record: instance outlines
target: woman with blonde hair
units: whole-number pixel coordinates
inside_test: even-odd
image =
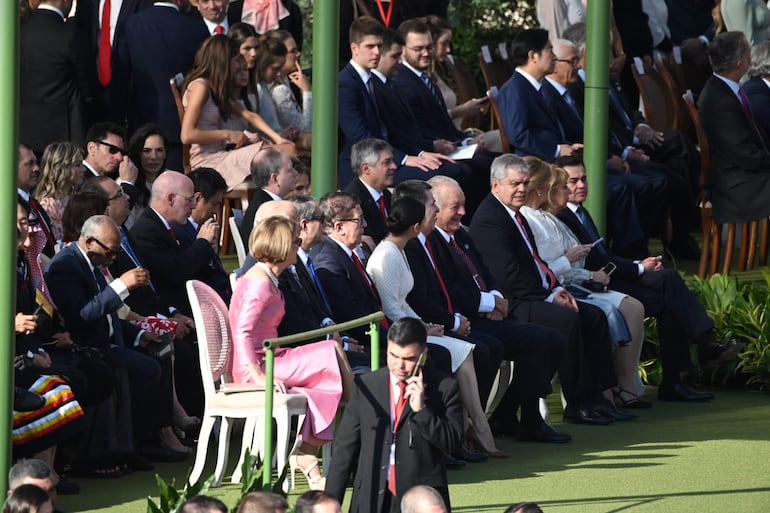
[[[56,241],[62,241],[62,219],[64,211],[72,195],[82,182],[84,177],[84,167],[82,163],[84,156],[83,150],[69,142],[52,142],[45,148],[41,162],[41,178],[36,190],[36,196],[39,202],[48,215],[51,222],[50,226]]]
[[[229,189],[241,184],[249,175],[250,164],[253,157],[261,148],[263,144],[286,144],[285,151],[293,152],[293,143],[283,137],[270,127],[260,115],[245,109],[237,104],[233,95],[233,77],[245,64],[244,57],[240,54],[238,45],[225,35],[216,35],[205,40],[196,54],[194,68],[187,76],[184,86],[183,102],[185,109],[181,130],[182,143],[191,145],[190,156],[191,168],[210,167],[215,169],[224,177]],[[232,117],[242,117],[268,138],[245,131],[222,129],[221,125]]]
[[[647,408],[651,404],[638,398],[645,391],[638,372],[638,363],[644,336],[644,306],[633,297],[614,291],[605,291],[610,281],[610,275],[603,269],[592,271],[585,269],[585,259],[592,246],[588,244],[579,244],[577,238],[565,224],[553,214],[566,206],[568,194],[566,170],[556,168],[537,158],[529,156],[524,158],[529,167],[529,191],[526,205],[521,208],[522,215],[526,218],[531,229],[541,258],[545,261],[561,283],[573,292],[578,300],[590,303],[602,309],[607,317],[613,344],[613,358],[619,386],[611,391],[619,403],[632,408]],[[598,286],[604,286],[605,292],[581,289],[584,282],[592,282]]]
[[[238,280],[232,298],[229,312],[234,352],[232,373],[235,382],[265,384],[263,340],[277,337],[278,327],[285,313],[284,297],[278,287],[278,276],[296,262],[299,243],[297,223],[283,216],[272,216],[259,221],[252,230],[249,240],[249,251],[258,262]],[[294,347],[280,348],[275,352],[274,386],[279,393],[290,391],[300,393],[308,398],[308,412],[303,425],[298,428],[301,444],[290,458],[291,480],[294,481],[294,471],[298,467],[305,476],[311,489],[324,489],[325,479],[321,474],[316,455],[318,447],[332,440],[335,415],[344,390],[348,394],[354,381],[341,345],[333,340],[323,340]]]

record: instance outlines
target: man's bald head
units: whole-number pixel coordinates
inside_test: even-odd
[[[409,489],[404,495],[401,501],[401,509],[402,513],[446,513],[447,510],[442,497],[436,490],[428,486],[418,485]]]
[[[277,216],[282,215],[292,220],[296,223],[299,223],[299,213],[294,203],[286,200],[274,200],[263,203],[258,209],[255,215],[255,224],[268,217]]]
[[[166,172],[160,174],[153,183],[150,207],[159,213],[170,224],[185,224],[195,205],[196,199],[194,192],[194,184],[190,178],[180,172]]]

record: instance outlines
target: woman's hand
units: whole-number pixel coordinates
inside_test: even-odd
[[[296,70],[288,74],[288,77],[291,82],[295,84],[298,88],[304,92],[308,92],[311,91],[311,85],[309,79],[303,72],[299,61],[295,62]]]
[[[35,331],[37,324],[37,315],[28,315],[20,313],[17,313],[15,317],[15,332],[28,334],[31,332]]]
[[[235,148],[239,148],[249,144],[249,140],[247,136],[242,131],[232,130],[224,130],[224,144],[229,145],[235,144]]]
[[[250,373],[253,379],[253,383],[258,386],[266,387],[265,375],[260,367],[256,364],[250,364],[249,367]],[[274,380],[273,387],[276,392],[283,393],[287,393],[288,388],[285,383],[279,380]]]
[[[580,260],[586,257],[590,251],[592,246],[589,244],[578,244],[573,246],[566,251],[565,255],[570,262],[575,262]]]

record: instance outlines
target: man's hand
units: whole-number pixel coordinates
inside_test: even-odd
[[[583,149],[584,145],[576,143],[577,144],[562,144],[558,145],[559,149],[559,156],[571,156],[575,151]]]
[[[634,131],[634,135],[638,138],[640,143],[644,145],[648,145],[654,148],[660,146],[664,140],[664,136],[663,132],[656,131],[651,127],[645,124],[638,124]]]
[[[636,148],[630,148],[627,155],[627,161],[640,161],[645,162],[650,160],[650,158],[643,150]]]
[[[405,395],[413,412],[418,412],[422,410],[424,406],[424,389],[422,369],[420,369],[415,376],[406,380],[407,384],[405,391]]]
[[[445,155],[438,153],[428,152],[424,152],[418,156],[407,156],[405,163],[405,165],[416,167],[424,171],[432,171],[437,169],[441,166],[442,161],[455,162]]]
[[[213,246],[214,246],[218,243],[219,235],[219,231],[220,225],[213,219],[210,218],[200,225],[197,237],[199,239],[203,239]]]
[[[662,256],[651,256],[641,261],[644,268],[644,272],[653,272],[661,270],[664,268],[663,263]]]
[[[495,304],[494,311],[500,313],[504,319],[509,315],[509,303],[506,298],[494,295]]]
[[[142,335],[139,342],[142,348],[148,347],[147,346],[152,343],[157,343],[161,341],[160,337],[146,330]]]
[[[630,171],[629,164],[618,155],[614,155],[607,160],[607,166],[611,169],[617,171],[621,173],[626,173]]]
[[[471,330],[471,326],[470,322],[466,316],[460,315],[460,325],[456,331],[459,335],[466,336],[470,335]]]
[[[597,282],[600,283],[606,287],[610,282],[610,276],[602,269],[597,271],[593,271],[592,275],[592,279]]]
[[[175,338],[180,339],[186,337],[189,333],[195,329],[195,325],[194,320],[180,313],[176,313],[170,318],[178,322],[175,331]]]
[[[435,151],[442,154],[447,154],[453,151],[456,146],[451,142],[445,139],[438,139],[433,141],[433,146]]]
[[[118,169],[119,175],[120,180],[134,184],[138,176],[138,168],[131,160],[128,156],[124,156],[120,164]]]
[[[149,271],[141,267],[137,267],[123,273],[120,277],[120,280],[124,283],[129,290],[133,290],[139,287],[147,285],[150,283],[150,278]]]
[[[35,331],[37,324],[37,315],[28,315],[20,313],[17,313],[15,317],[15,332],[28,334],[31,332]]]
[[[46,369],[50,367],[52,362],[49,354],[45,352],[38,352],[34,354],[32,360],[32,364],[36,367]]]
[[[553,303],[563,307],[568,308],[576,312],[578,311],[578,307],[576,301],[572,295],[565,289],[560,289],[559,291],[554,293]]]
[[[56,340],[55,347],[60,348],[65,348],[70,346],[74,343],[71,338],[70,333],[65,331],[66,332],[62,332],[56,333],[51,337]]]

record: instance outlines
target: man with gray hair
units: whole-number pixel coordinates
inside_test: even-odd
[[[595,411],[595,407],[604,405],[601,392],[617,384],[613,365],[607,321],[602,311],[590,304],[576,302],[573,296],[560,285],[553,272],[540,257],[528,224],[518,210],[525,204],[528,193],[529,173],[527,165],[522,158],[512,154],[504,154],[494,160],[491,170],[491,193],[483,200],[474,217],[470,229],[471,238],[493,276],[499,277],[499,289],[508,300],[510,315],[517,320],[545,325],[561,333],[567,341],[559,369],[563,392],[567,402],[564,412],[564,420],[577,423],[606,425],[613,422],[613,418]]]
[[[257,190],[244,213],[240,231],[245,247],[248,248],[249,237],[255,222],[255,215],[260,206],[267,201],[284,199],[294,187],[298,173],[294,168],[289,155],[273,147],[266,147],[255,154],[250,165],[251,178]]]
[[[37,459],[21,459],[14,464],[9,470],[8,477],[8,487],[7,496],[11,496],[14,490],[20,486],[25,485],[33,485],[38,487],[44,491],[49,495],[54,510],[57,505],[57,492],[56,488],[58,479],[53,474],[50,468],[44,461]]]
[[[749,44],[744,33],[731,31],[717,35],[710,45],[709,56],[714,74],[706,83],[698,101],[701,123],[710,145],[711,163],[711,198],[716,223],[742,223],[767,217],[770,212],[770,155],[761,130],[757,125],[748,100],[740,82],[752,63]]]
[[[749,99],[751,108],[755,121],[761,129],[763,133],[765,145],[770,148],[770,41],[764,41],[754,45],[751,49],[751,65],[748,71],[749,80],[743,84],[744,90]]]
[[[348,193],[355,194],[361,202],[361,208],[366,221],[365,236],[371,237],[373,244],[370,250],[387,235],[385,223],[391,204],[391,192],[387,189],[394,185],[394,178],[397,167],[393,159],[393,150],[390,144],[382,140],[373,138],[362,140],[353,145],[351,152],[351,165],[356,178],[343,190]]]
[[[402,498],[401,503],[401,513],[447,513],[446,506],[440,494],[433,487],[422,485],[418,485],[409,489]]]

